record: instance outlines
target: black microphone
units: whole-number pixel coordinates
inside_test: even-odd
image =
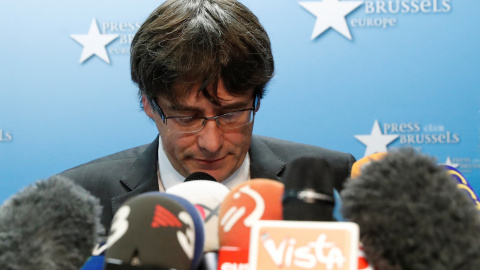
[[[209,174],[205,172],[195,172],[186,177],[185,182],[197,180],[207,180],[217,182],[217,181],[214,177]]]
[[[38,181],[22,190],[7,200],[0,208],[0,269],[22,270],[31,269],[53,269],[78,270],[90,255],[98,240],[98,236],[104,232],[99,218],[101,211],[100,201],[81,187],[75,184],[70,180],[61,176],[52,176],[46,180]]]
[[[480,269],[480,214],[463,191],[457,188],[457,182],[448,175],[444,168],[437,166],[434,159],[425,155],[415,153],[413,149],[399,149],[386,155],[384,159],[372,162],[363,169],[359,177],[346,183],[345,187],[341,194],[343,215],[349,220],[357,223],[360,228],[360,237],[366,257],[373,267],[378,270],[399,269],[422,270],[426,269],[445,270],[457,270]]]
[[[292,162],[290,166],[286,168],[284,175],[281,177],[285,179],[285,189],[283,199],[283,216],[284,220],[329,221],[333,221],[333,211],[335,203],[334,196],[334,179],[332,170],[329,164],[324,160],[308,156],[306,157],[300,157]]]

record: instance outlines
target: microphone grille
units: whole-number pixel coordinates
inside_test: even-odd
[[[196,180],[207,180],[217,182],[217,181],[214,177],[207,173],[203,172],[195,172],[186,177],[185,182]]]

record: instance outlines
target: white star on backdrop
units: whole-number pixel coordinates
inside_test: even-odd
[[[320,2],[319,1],[305,2],[300,2],[298,3],[311,13],[316,16],[316,20],[313,32],[311,38],[312,40],[324,32],[329,28],[332,28],[350,40],[352,40],[352,37],[346,21],[344,17],[360,6],[364,1],[350,1],[328,0],[324,0]]]
[[[399,137],[399,135],[386,135],[382,134],[378,120],[375,120],[372,130],[370,135],[354,135],[355,138],[361,142],[366,145],[366,150],[364,156],[368,156],[377,152],[387,152],[387,145],[391,143]]]
[[[445,162],[446,163],[439,164],[442,165],[446,165],[450,166],[454,168],[458,168],[460,165],[461,164],[454,163],[452,162],[450,157],[448,156]]]
[[[99,28],[95,18],[92,21],[88,34],[81,34],[71,35],[72,38],[83,46],[83,49],[80,60],[80,64],[85,61],[93,55],[97,56],[107,63],[111,63],[109,57],[105,47],[119,36],[118,34],[100,34]]]

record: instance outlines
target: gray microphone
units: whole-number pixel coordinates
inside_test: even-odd
[[[374,161],[364,168],[360,176],[347,182],[341,194],[343,215],[350,221],[357,223],[360,228],[360,237],[366,257],[372,267],[379,270],[400,269],[421,270],[425,269],[446,270],[461,270],[480,269],[480,213],[467,195],[457,187],[457,183],[442,167],[438,166],[433,158],[417,153],[412,149],[402,149],[388,153],[383,160]]]
[[[70,180],[61,176],[53,176],[46,180],[39,181],[27,187],[11,197],[0,208],[0,269],[21,270],[39,269],[66,270],[78,270],[91,254],[93,248],[98,242],[98,238],[104,231],[99,218],[101,211],[100,201],[83,188],[75,184]]]

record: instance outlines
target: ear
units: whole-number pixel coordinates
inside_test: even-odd
[[[261,104],[261,100],[259,99],[258,99],[256,108],[255,109],[255,113],[258,112],[259,109]]]
[[[144,111],[147,115],[149,118],[154,119],[154,112],[152,107],[150,103],[144,94],[142,96],[142,103]]]

